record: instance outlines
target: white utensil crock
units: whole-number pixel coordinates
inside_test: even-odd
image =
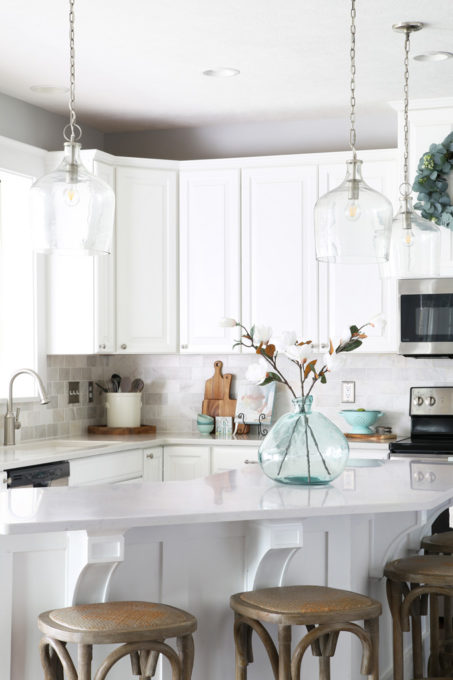
[[[142,404],[141,393],[114,393],[110,392],[106,394],[107,427],[139,427],[141,423],[141,406]]]

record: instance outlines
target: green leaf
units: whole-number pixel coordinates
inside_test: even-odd
[[[355,325],[351,325],[353,326],[350,326],[350,331],[351,335],[352,335],[359,332],[359,328]]]
[[[322,374],[320,380],[320,381],[322,384],[326,384],[327,383],[327,379],[325,374]]]
[[[283,381],[278,374],[277,374],[273,372],[269,372],[268,374],[267,372],[266,378],[259,384],[263,386],[268,384],[272,382],[276,382],[283,383]]]
[[[252,325],[252,326],[249,333],[252,339],[253,339],[254,334],[255,330],[255,325]]]
[[[234,343],[232,347],[233,349],[238,346],[241,346],[243,343],[239,341],[238,341]]]
[[[354,350],[361,346],[362,345],[362,341],[357,339],[355,339],[343,346],[343,351],[349,352]]]

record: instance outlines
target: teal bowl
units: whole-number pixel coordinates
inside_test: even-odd
[[[384,414],[380,411],[368,411],[344,410],[339,412],[352,427],[351,434],[373,434],[374,432],[370,427]]]
[[[214,427],[214,422],[210,423],[203,423],[197,422],[197,427],[200,433],[203,434],[209,434],[213,431]]]
[[[214,418],[211,416],[203,414],[198,414],[197,417],[197,423],[206,424],[210,424],[214,423]]]

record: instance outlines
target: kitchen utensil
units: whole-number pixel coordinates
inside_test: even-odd
[[[105,383],[103,384],[96,382],[96,386],[100,388],[103,392],[107,393],[110,390],[106,387]]]
[[[377,420],[380,416],[384,415],[382,411],[362,410],[361,411],[355,410],[344,410],[339,412],[352,427],[352,434],[365,434],[369,435],[374,433],[371,427]]]
[[[220,416],[226,416],[234,418],[236,409],[236,400],[230,398],[230,391],[232,378],[232,374],[228,374],[222,375],[223,362],[217,359],[214,363],[214,375],[206,381],[204,398],[202,406],[202,413],[213,417]],[[249,431],[248,425],[239,424],[237,432],[243,434]]]
[[[136,378],[132,381],[130,391],[133,392],[142,392],[144,388],[144,383],[142,379]]]
[[[120,391],[121,381],[121,376],[115,373],[111,375],[112,388],[113,386],[113,392],[118,392]]]
[[[121,386],[121,391],[124,392],[130,392],[131,390],[131,379],[127,377],[123,377],[122,379]]]

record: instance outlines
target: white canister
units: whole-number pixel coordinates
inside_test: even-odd
[[[141,423],[141,406],[142,404],[141,393],[116,393],[110,392],[105,395],[106,399],[107,423],[107,427],[139,427]]]

